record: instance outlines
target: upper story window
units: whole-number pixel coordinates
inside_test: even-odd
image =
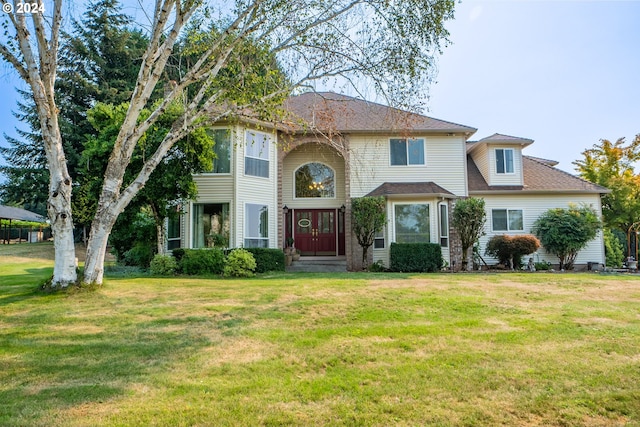
[[[270,138],[268,134],[254,131],[246,131],[245,136],[245,175],[255,176],[269,178],[269,164]]]
[[[232,151],[231,140],[231,133],[229,129],[215,129],[210,131],[210,134],[213,138],[215,142],[213,149],[216,157],[213,161],[213,167],[210,173],[217,173],[221,174],[230,173],[231,169],[231,155]]]
[[[495,149],[496,159],[496,172],[499,174],[505,174],[514,173],[514,149]]]
[[[328,166],[321,163],[308,163],[297,169],[295,173],[295,198],[331,198],[335,197],[335,172]]]
[[[492,225],[494,231],[524,231],[523,216],[523,211],[518,209],[514,210],[502,209],[492,209]]]
[[[390,141],[390,165],[425,165],[425,143],[424,139],[391,138]]]

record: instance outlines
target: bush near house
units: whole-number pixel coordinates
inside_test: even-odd
[[[441,270],[442,265],[442,257],[440,245],[432,243],[392,243],[390,247],[390,267],[391,271],[400,272],[433,272]]]
[[[214,248],[212,249],[185,249],[179,264],[182,273],[190,275],[215,274],[222,274],[224,270],[225,258],[223,251],[220,249]]]
[[[498,259],[500,263],[512,269],[522,267],[522,258],[524,255],[531,254],[540,248],[540,242],[534,235],[518,235],[514,236],[504,235],[496,235],[489,240],[484,253]]]
[[[150,264],[150,271],[152,275],[165,276],[170,276],[175,274],[178,268],[178,264],[175,258],[171,255],[166,255],[156,254]]]
[[[255,275],[256,263],[254,256],[247,250],[240,248],[231,251],[228,256],[224,268],[224,276],[239,277],[252,277]]]
[[[279,249],[265,248],[246,248],[246,251],[250,252],[254,257],[256,264],[255,273],[262,273],[270,271],[285,271],[285,259],[283,251]]]

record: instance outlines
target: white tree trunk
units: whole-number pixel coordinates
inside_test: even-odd
[[[83,282],[89,284],[96,284],[101,285],[103,281],[104,269],[104,263],[109,235],[115,222],[115,219],[120,212],[114,216],[105,214],[102,215],[98,212],[92,223],[89,241],[87,247],[86,259],[85,264]]]
[[[471,272],[472,270],[473,272],[473,247],[471,247],[467,249],[466,258],[467,256],[467,271]]]

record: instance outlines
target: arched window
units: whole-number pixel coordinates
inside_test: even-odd
[[[331,198],[335,197],[335,172],[328,166],[321,163],[307,163],[296,170],[295,175],[295,198]]]

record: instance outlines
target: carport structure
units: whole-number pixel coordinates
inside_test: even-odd
[[[16,207],[0,205],[0,229],[4,226],[5,234],[2,243],[8,244],[10,239],[9,233],[7,233],[7,229],[11,230],[11,225],[12,221],[16,220],[33,222],[46,223],[46,218],[36,213]],[[3,223],[4,220],[8,221]]]

